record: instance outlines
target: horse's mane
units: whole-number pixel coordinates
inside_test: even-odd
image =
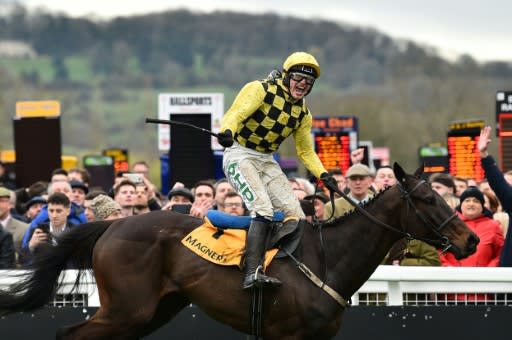
[[[329,220],[324,222],[322,226],[325,227],[331,227],[336,226],[343,222],[348,218],[357,212],[357,209],[354,208],[349,211],[344,213],[343,215]],[[362,204],[361,206],[364,210],[376,204],[375,202],[379,200],[383,195],[386,192],[391,188],[394,186],[391,186],[391,187],[384,188],[386,189],[380,191],[370,199]]]

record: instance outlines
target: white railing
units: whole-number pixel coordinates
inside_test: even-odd
[[[417,267],[379,266],[368,281],[364,284],[352,298],[353,305],[387,305],[391,306],[410,305],[451,305],[460,304],[471,305],[475,304],[494,305],[512,305],[512,268],[452,267]],[[76,276],[75,270],[64,271],[62,278],[63,285],[51,305],[62,306],[66,305],[95,307],[99,306],[99,298],[94,279],[88,272],[77,291],[71,292]],[[0,271],[0,290],[19,280],[10,275],[21,271]],[[453,299],[456,292],[457,300]]]

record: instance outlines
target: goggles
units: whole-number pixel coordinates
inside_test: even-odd
[[[290,78],[295,81],[299,83],[300,82],[303,80],[305,80],[306,84],[311,86],[312,85],[315,83],[316,78],[315,78],[312,76],[306,75],[302,73],[290,73]]]

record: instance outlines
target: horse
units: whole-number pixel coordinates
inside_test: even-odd
[[[57,332],[57,339],[137,339],[151,333],[168,322],[186,306],[193,303],[214,319],[244,333],[251,334],[251,292],[241,289],[243,273],[235,266],[220,266],[204,260],[182,245],[181,240],[204,221],[187,215],[166,211],[156,211],[113,221],[92,222],[62,233],[56,244],[43,246],[34,261],[33,270],[26,272],[24,278],[0,293],[0,314],[35,310],[50,300],[58,287],[60,273],[70,260],[79,268],[81,273],[92,268],[95,276],[101,306],[91,318],[78,324],[61,328]],[[364,214],[359,209],[326,223],[322,227],[307,225],[296,253],[301,255],[274,259],[265,272],[282,280],[282,287],[264,289],[261,321],[261,334],[264,339],[332,339],[341,327],[344,310],[350,298],[374,272],[394,243],[402,237],[415,237],[452,253],[459,259],[473,254],[479,241],[446,203],[421,177],[421,168],[414,174],[408,174],[395,162],[394,171],[399,183],[382,192],[363,206]],[[323,283],[316,284],[299,270],[296,259]]]

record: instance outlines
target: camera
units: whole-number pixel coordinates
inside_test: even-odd
[[[140,173],[124,173],[123,176],[124,177],[128,179],[132,182],[136,184],[142,183],[144,182],[143,177],[144,175]]]
[[[173,211],[184,214],[189,214],[191,209],[192,204],[175,204],[171,207],[171,211]]]

